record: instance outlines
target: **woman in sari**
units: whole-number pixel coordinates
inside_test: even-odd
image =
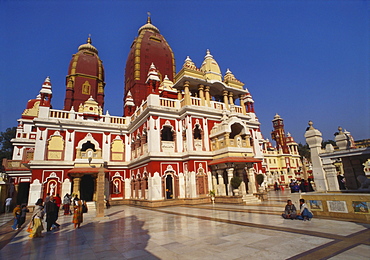
[[[44,237],[41,235],[43,228],[42,220],[43,218],[45,213],[44,212],[44,207],[42,206],[43,202],[43,200],[42,199],[38,199],[37,203],[36,201],[36,206],[34,210],[34,214],[33,215],[27,231],[31,232],[30,233],[29,237],[33,238],[40,237]]]
[[[74,223],[74,228],[80,228],[80,225],[83,221],[83,216],[82,201],[80,200],[78,200],[74,206],[74,212],[73,219],[72,223]]]

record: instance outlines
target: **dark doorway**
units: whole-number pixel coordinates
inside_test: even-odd
[[[167,175],[166,178],[166,199],[172,199],[173,197],[173,188],[172,181],[173,179],[171,175]]]
[[[81,178],[80,187],[80,199],[87,201],[92,201],[95,189],[95,184],[92,175],[85,175]]]
[[[29,182],[21,182],[20,184],[19,182],[18,189],[17,200],[17,204],[22,205],[22,204],[26,204],[28,203],[28,199],[30,184]],[[35,203],[34,201],[33,203]]]

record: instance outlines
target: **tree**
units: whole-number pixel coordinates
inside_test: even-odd
[[[299,143],[298,146],[298,151],[301,157],[302,160],[304,156],[308,161],[311,161],[310,149],[307,143],[303,145],[304,144]]]
[[[7,128],[5,132],[0,132],[0,145],[1,147],[0,152],[0,156],[1,162],[3,158],[11,159],[12,158],[13,148],[11,141],[11,139],[15,137],[17,127],[13,127],[11,128]]]

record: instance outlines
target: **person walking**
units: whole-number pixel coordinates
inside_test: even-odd
[[[83,216],[82,201],[80,200],[78,200],[76,204],[78,205],[74,205],[74,213],[72,223],[74,223],[74,227],[75,229],[77,228],[75,227],[80,228],[80,225],[83,221]]]
[[[12,227],[13,230],[18,230],[17,224],[18,225],[20,219],[21,211],[20,205],[17,205],[13,210],[14,221]]]
[[[13,198],[9,197],[5,200],[5,211],[8,213],[10,213],[11,207],[12,199]]]
[[[27,230],[30,234],[29,237],[32,238],[43,237],[42,235],[43,227],[42,220],[45,214],[43,205],[43,201],[41,198],[36,202],[36,206],[34,210],[34,213],[30,222]]]
[[[63,199],[63,203],[64,215],[69,215],[71,212],[70,211],[71,197],[67,192]]]
[[[61,226],[60,225],[56,223],[58,211],[57,205],[54,203],[54,199],[52,196],[49,201],[46,204],[45,202],[46,210],[46,216],[47,228],[47,232],[50,232],[53,225],[57,227]]]
[[[21,213],[20,218],[18,224],[18,228],[19,230],[24,223],[25,223],[27,211],[28,213],[29,211],[26,205],[23,204],[21,207]]]

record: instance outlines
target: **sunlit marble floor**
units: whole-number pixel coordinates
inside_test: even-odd
[[[246,206],[209,205],[182,207],[170,207],[151,209],[127,206],[115,206],[105,211],[107,218],[96,220],[93,209],[84,215],[84,221],[80,229],[74,230],[71,216],[60,216],[58,221],[61,225],[61,229],[43,234],[45,238],[29,239],[27,231],[21,230],[0,252],[0,259],[137,259],[270,259],[367,259],[370,254],[370,225],[358,224],[350,222],[314,218],[312,221],[284,220],[279,215],[243,212]]]

